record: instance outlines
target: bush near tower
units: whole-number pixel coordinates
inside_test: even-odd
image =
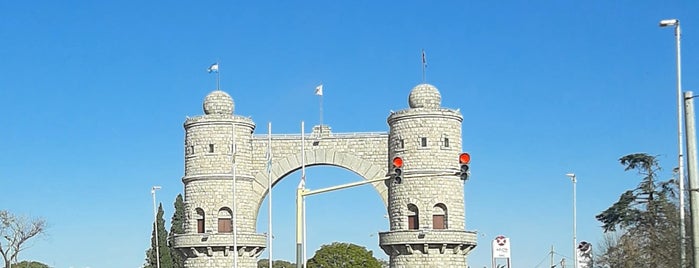
[[[347,243],[334,242],[329,245],[322,245],[320,249],[316,251],[314,257],[307,261],[308,268],[342,267],[349,268],[381,268],[381,262],[373,256],[372,251],[368,250],[364,247],[353,244]]]

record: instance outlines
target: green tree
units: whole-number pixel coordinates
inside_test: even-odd
[[[680,258],[679,215],[676,193],[677,180],[658,181],[658,174],[660,170],[656,157],[643,153],[636,153],[624,156],[619,159],[620,163],[625,166],[625,171],[634,170],[642,176],[641,181],[636,188],[622,193],[618,201],[595,217],[603,224],[602,228],[607,236],[602,246],[602,253],[598,258],[597,264],[606,265],[610,267],[678,267]]]
[[[171,221],[170,236],[170,241],[173,241],[175,235],[184,233],[185,213],[185,207],[183,199],[182,194],[178,194],[174,203],[175,210],[172,217]],[[172,246],[172,242],[169,246],[171,256],[173,263],[173,268],[184,268],[184,256],[177,250]]]
[[[23,262],[16,263],[12,265],[12,267],[19,268],[49,268],[51,267],[47,265],[39,262],[33,261],[21,261]]]
[[[323,245],[307,263],[309,268],[381,268],[381,263],[373,256],[372,252],[363,247],[348,243],[333,242],[331,245]]]
[[[42,219],[31,219],[21,216],[17,216],[5,210],[0,210],[0,254],[4,261],[4,267],[9,268],[12,260],[16,261],[19,254],[22,251],[28,246],[27,242],[32,238],[45,232],[46,225],[46,221]]]
[[[295,268],[297,264],[282,260],[275,260],[273,263],[273,267],[271,268]],[[260,268],[269,268],[269,263],[268,259],[259,259],[257,267]]]
[[[146,253],[146,261],[145,268],[157,268],[156,243],[155,228],[157,228],[158,236],[157,235],[160,261],[160,268],[173,268],[173,263],[167,241],[168,234],[165,228],[165,222],[163,216],[164,212],[161,204],[159,204],[158,211],[156,215],[157,221],[157,226],[154,226],[154,229],[152,233],[151,244],[151,248],[148,249]]]

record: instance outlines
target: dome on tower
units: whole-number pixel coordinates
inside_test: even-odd
[[[203,107],[205,114],[226,114],[231,115],[234,111],[234,102],[231,96],[225,92],[220,90],[216,90],[207,95],[203,103]]]
[[[432,85],[424,83],[416,86],[412,90],[409,96],[409,108],[431,108],[435,109],[440,108],[441,104],[441,96],[437,88]]]

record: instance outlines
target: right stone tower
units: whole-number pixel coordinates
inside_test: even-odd
[[[421,84],[413,88],[409,96],[409,108],[391,114],[387,120],[390,129],[388,147],[388,174],[395,177],[393,159],[399,156],[402,160],[402,180],[387,180],[388,192],[388,211],[391,231],[380,233],[380,246],[390,258],[390,267],[467,267],[467,255],[476,245],[476,233],[465,229],[464,194],[464,182],[460,177],[460,169],[459,156],[462,151],[462,142],[461,133],[463,117],[459,111],[441,107],[441,96],[437,88],[429,84]]]

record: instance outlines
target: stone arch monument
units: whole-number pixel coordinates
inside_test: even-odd
[[[441,107],[441,96],[437,88],[428,84],[421,84],[413,88],[409,96],[409,108],[391,113],[388,118],[389,133],[332,133],[328,126],[315,126],[312,132],[305,137],[305,165],[331,165],[351,170],[366,180],[387,179],[372,184],[383,200],[390,220],[390,230],[379,234],[380,246],[390,258],[390,267],[467,267],[467,255],[476,245],[476,233],[465,230],[464,199],[464,181],[460,180],[458,156],[462,151],[461,129],[463,118],[459,111]],[[186,268],[233,267],[234,254],[238,254],[238,268],[257,268],[256,260],[266,247],[266,236],[255,231],[259,208],[268,191],[267,135],[254,135],[255,124],[252,119],[234,114],[234,101],[227,93],[218,90],[210,93],[203,103],[204,115],[186,119],[185,124],[185,173],[183,178],[186,210],[185,233],[175,236],[172,242],[177,249],[184,254]],[[271,145],[273,153],[271,176],[274,183],[302,166],[302,137],[298,134],[285,135],[272,135]],[[399,184],[393,179],[391,160],[396,156],[404,158],[403,179]],[[236,226],[231,226],[231,210],[236,212]],[[233,205],[233,183],[235,183],[236,209],[230,209]],[[237,236],[237,248],[233,245],[233,227]]]

